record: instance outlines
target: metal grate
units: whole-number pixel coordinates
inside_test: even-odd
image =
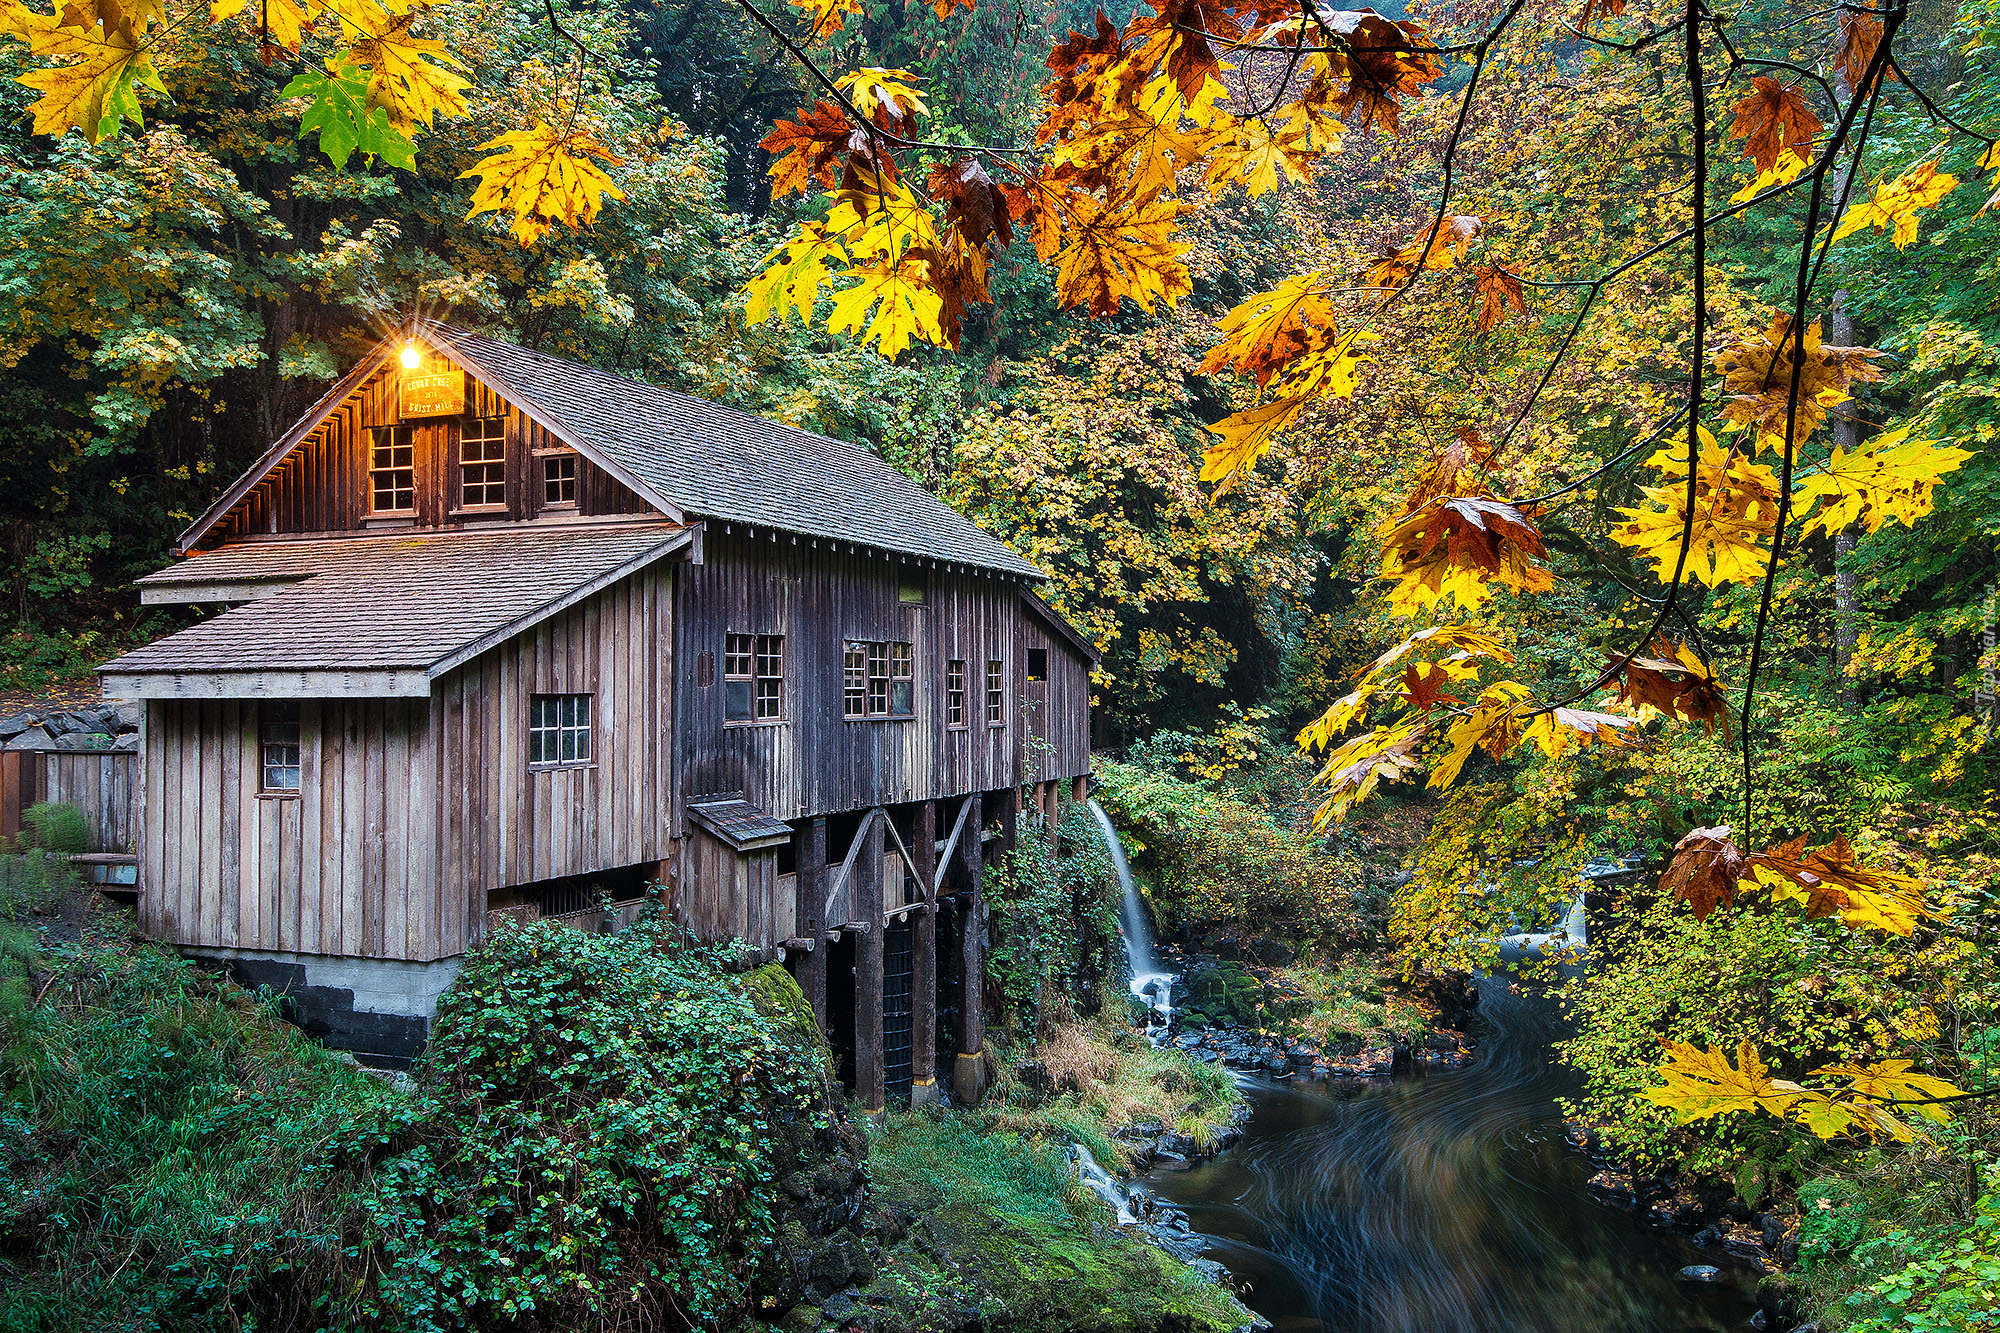
[[[884,937],[883,1033],[884,1037],[885,1090],[891,1105],[907,1104],[912,1083],[913,1039],[912,933],[906,921],[887,928]]]

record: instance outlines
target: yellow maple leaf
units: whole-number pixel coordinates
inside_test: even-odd
[[[1639,1096],[1674,1113],[1678,1124],[1689,1124],[1721,1114],[1761,1110],[1781,1117],[1808,1092],[1798,1083],[1773,1079],[1752,1042],[1740,1042],[1734,1067],[1721,1047],[1704,1051],[1686,1042],[1662,1041],[1670,1059],[1656,1071],[1666,1080],[1662,1086],[1643,1091]]]
[[[1811,1071],[1814,1077],[1840,1078],[1847,1082],[1846,1095],[1895,1107],[1939,1123],[1949,1122],[1949,1113],[1935,1100],[1965,1095],[1964,1091],[1945,1080],[1913,1071],[1913,1060],[1893,1059],[1862,1065],[1831,1065]]]
[[[1534,717],[1529,722],[1523,738],[1550,757],[1559,757],[1573,749],[1599,742],[1609,746],[1626,745],[1632,740],[1627,730],[1634,725],[1633,719],[1620,715],[1568,707],[1557,707]]]
[[[1263,120],[1253,118],[1239,121],[1211,147],[1205,178],[1211,194],[1217,194],[1232,185],[1241,184],[1253,198],[1277,188],[1280,171],[1297,184],[1309,180],[1309,156],[1296,155],[1286,140],[1272,132]]]
[[[845,16],[850,14],[859,15],[864,12],[857,0],[788,0],[792,5],[811,14],[813,19],[811,41],[839,31],[844,27]]]
[[[903,121],[913,114],[926,112],[927,106],[916,86],[921,77],[901,68],[866,67],[851,72],[836,79],[836,86],[846,93],[857,111],[865,118]]]
[[[210,7],[211,22],[221,23],[242,13],[251,29],[263,32],[271,43],[295,54],[299,51],[305,35],[312,27],[314,10],[290,0],[258,0],[254,7],[246,0],[212,0]]]
[[[464,116],[468,109],[462,94],[470,82],[446,67],[462,65],[439,40],[414,37],[409,29],[416,15],[390,16],[370,6],[329,7],[329,12],[338,12],[344,25],[353,26],[359,21],[369,25],[347,44],[348,60],[370,71],[368,89],[370,106],[385,109],[393,126],[403,130],[431,124],[435,115]]]
[[[1160,300],[1171,306],[1193,289],[1188,269],[1180,257],[1191,247],[1177,238],[1178,219],[1188,205],[1162,198],[1141,202],[1108,202],[1086,195],[1072,199],[1057,260],[1057,291],[1062,306],[1087,305],[1095,315],[1115,315],[1122,299],[1129,298],[1149,313]]]
[[[1200,480],[1230,485],[1238,474],[1249,470],[1274,442],[1277,435],[1295,422],[1308,401],[1304,396],[1277,398],[1235,413],[1206,428],[1219,438],[1204,451]]]
[[[1849,453],[1837,447],[1822,469],[1802,479],[1796,503],[1802,512],[1817,501],[1820,505],[1803,527],[1805,532],[1821,531],[1830,535],[1859,523],[1871,534],[1892,518],[1910,526],[1932,509],[1935,489],[1943,474],[1954,470],[1973,456],[1971,452],[1922,440],[1910,440],[1908,426],[1876,436],[1865,451]]]
[[[846,263],[847,252],[821,224],[811,223],[803,227],[798,235],[766,256],[759,271],[746,286],[746,318],[753,324],[786,318],[788,310],[795,310],[800,320],[810,322],[817,296],[833,275],[830,263]]]
[[[1724,450],[1705,429],[1700,432],[1702,447],[1697,470],[1696,500],[1685,573],[1714,588],[1728,582],[1753,583],[1761,579],[1767,556],[1766,542],[1776,521],[1778,481],[1770,469],[1754,463],[1735,450]],[[1612,528],[1611,537],[1652,562],[1662,583],[1671,579],[1677,564],[1687,515],[1686,444],[1656,452],[1647,464],[1662,474],[1661,485],[1640,489],[1659,509],[1620,509],[1627,521]]]
[[[1918,232],[1917,210],[1934,206],[1957,185],[1957,177],[1937,171],[1936,158],[1909,168],[1893,180],[1878,182],[1871,200],[1850,206],[1832,237],[1836,241],[1865,228],[1889,232],[1894,245],[1900,250],[1916,239]]]
[[[1503,758],[1523,737],[1523,717],[1532,691],[1515,681],[1498,681],[1482,690],[1471,711],[1448,727],[1443,737],[1450,749],[1432,762],[1427,787],[1441,789],[1455,782],[1475,749],[1484,749],[1493,759]]]
[[[1367,798],[1381,781],[1400,781],[1420,767],[1417,751],[1427,732],[1423,723],[1404,723],[1359,735],[1329,754],[1314,783],[1329,790],[1314,814],[1314,824],[1318,829],[1341,820],[1354,805]]]
[[[158,12],[156,7],[129,14],[110,4],[109,15],[91,11],[88,24],[65,24],[65,17],[85,17],[72,9],[57,15],[42,15],[15,0],[0,6],[0,32],[21,39],[35,57],[58,62],[49,67],[31,70],[17,77],[20,83],[42,94],[31,106],[34,133],[56,135],[80,128],[93,144],[116,131],[121,120],[143,122],[135,87],[142,84],[166,91],[142,31],[147,20]]]
[[[1214,374],[1226,367],[1256,375],[1261,387],[1287,365],[1334,330],[1329,275],[1317,269],[1288,278],[1272,290],[1251,295],[1217,321],[1217,330],[1225,336],[1206,353],[1202,365],[1203,374]]]
[[[845,275],[860,281],[835,295],[828,327],[834,331],[851,332],[892,360],[917,338],[942,346],[948,344],[940,323],[944,300],[931,284],[920,260],[899,264],[874,264],[848,269]]]
[[[1788,146],[1781,150],[1773,165],[1757,173],[1752,181],[1730,196],[1730,203],[1743,203],[1772,188],[1789,183],[1803,173],[1809,164],[1808,160],[1796,153]]]
[[[902,179],[856,166],[849,171],[849,183],[842,190],[827,218],[826,231],[839,237],[856,260],[891,265],[899,264],[913,250],[939,250],[935,219]]]
[[[558,130],[539,118],[530,129],[508,131],[478,146],[482,150],[499,150],[478,161],[459,178],[481,177],[472,195],[469,217],[494,210],[513,213],[510,231],[522,245],[532,245],[556,224],[587,225],[596,219],[605,195],[617,200],[626,197],[597,161],[617,165],[622,161],[590,134],[581,130]]]

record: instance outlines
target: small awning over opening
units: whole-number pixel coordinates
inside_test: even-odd
[[[739,797],[690,803],[688,814],[696,823],[728,844],[739,853],[774,849],[792,838],[792,828]]]

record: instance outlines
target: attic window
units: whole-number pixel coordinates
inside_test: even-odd
[[[414,512],[414,460],[411,428],[407,426],[376,427],[372,432],[370,456],[370,509],[373,514],[406,514]]]
[[[1027,680],[1032,681],[1046,681],[1048,677],[1048,653],[1046,648],[1029,648],[1027,652]]]
[[[592,695],[584,693],[571,694],[537,694],[530,697],[528,740],[530,766],[588,765],[592,760]]]
[[[541,455],[541,468],[544,508],[573,507],[577,506],[577,454],[566,451]]]
[[[461,506],[467,509],[489,509],[504,508],[506,504],[505,417],[469,418],[463,425],[460,450],[461,476]]]
[[[904,605],[924,605],[927,600],[927,591],[922,573],[905,569],[901,574],[898,592],[899,602]]]

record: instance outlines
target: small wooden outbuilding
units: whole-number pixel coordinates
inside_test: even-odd
[[[423,323],[355,368],[180,537],[177,563],[140,581],[146,602],[214,605],[216,614],[102,667],[107,694],[145,702],[138,828],[141,923],[152,935],[289,990],[329,1038],[390,1058],[411,1054],[458,959],[501,914],[612,922],[656,882],[690,930],[793,965],[866,1104],[934,1089],[940,1031],[971,1081],[981,1049],[982,868],[1011,843],[1018,813],[1076,794],[1088,772],[1090,645],[1035,593],[1040,571],[865,449],[437,323]]]

